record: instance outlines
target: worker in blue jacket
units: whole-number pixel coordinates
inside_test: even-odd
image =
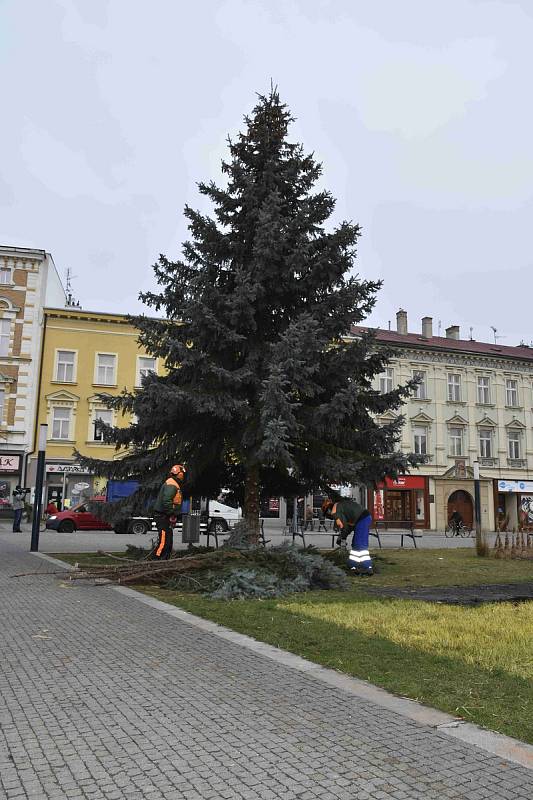
[[[158,532],[158,543],[153,556],[159,560],[170,558],[173,547],[173,530],[176,519],[181,512],[183,498],[182,493],[182,485],[185,479],[186,470],[183,465],[178,464],[171,467],[168,477],[161,487],[153,507],[153,512]]]
[[[327,496],[322,505],[323,514],[334,520],[335,528],[338,532],[337,545],[353,533],[348,561],[350,568],[355,574],[366,575],[373,575],[372,559],[369,553],[369,532],[372,518],[368,510],[350,498],[342,498],[337,501]]]

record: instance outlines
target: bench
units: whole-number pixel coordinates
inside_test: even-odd
[[[207,535],[207,545],[209,548],[210,537],[213,536],[215,541],[216,549],[218,549],[219,545],[218,536],[230,536],[233,525],[224,530],[219,530],[217,524],[214,525],[205,523],[201,525],[201,533]],[[264,547],[272,540],[266,540],[264,529],[264,519],[260,519],[259,543]]]
[[[401,546],[403,549],[404,543],[404,537],[411,538],[416,549],[416,538],[422,538],[422,532],[415,531],[412,521],[384,520],[378,520],[374,522],[374,530],[369,530],[369,534],[377,538],[380,549],[382,548],[380,533],[401,534]]]
[[[313,518],[314,519],[303,524],[300,518],[297,523],[297,531],[293,530],[292,523],[286,526],[284,530],[284,535],[292,535],[292,541],[294,545],[296,535],[301,538],[305,548],[306,546],[305,536],[330,535],[332,540],[331,547],[333,550],[335,546],[335,541],[339,533],[334,529],[332,521],[323,519]],[[315,531],[315,523],[318,523],[317,529]]]

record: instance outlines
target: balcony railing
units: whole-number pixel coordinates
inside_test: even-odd
[[[498,466],[498,458],[492,457],[479,457],[478,460],[480,466],[487,467],[494,467]]]
[[[527,469],[527,460],[525,459],[508,458],[507,461],[508,466],[517,469]]]

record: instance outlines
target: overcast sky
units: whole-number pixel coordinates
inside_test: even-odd
[[[385,280],[371,323],[386,327],[400,305],[408,311],[410,329],[419,331],[421,317],[428,314],[443,325],[461,324],[461,336],[493,341],[492,324],[504,345],[533,340],[531,319],[533,211],[533,0],[201,0],[0,0],[0,71],[2,107],[0,130],[0,243],[41,248],[51,252],[62,277],[70,266],[76,295],[85,308],[121,312],[139,310],[138,291],[153,286],[152,265],[160,252],[176,258],[186,234],[182,213],[184,203],[200,206],[195,182],[219,177],[226,136],[242,128],[242,118],[273,79],[297,119],[291,134],[324,164],[324,183],[337,199],[335,222],[348,218],[363,225],[357,268],[361,276]]]

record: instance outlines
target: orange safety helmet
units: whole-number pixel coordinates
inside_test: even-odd
[[[183,481],[185,477],[186,471],[185,467],[181,464],[177,464],[172,466],[170,470],[170,474],[176,477],[180,480]]]

